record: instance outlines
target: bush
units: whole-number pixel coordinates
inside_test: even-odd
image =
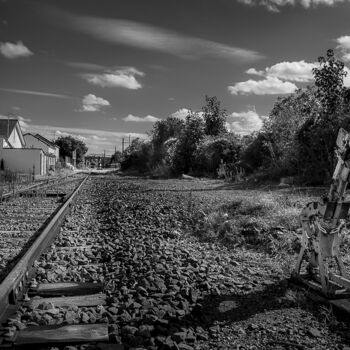
[[[131,145],[126,150],[123,155],[121,163],[121,170],[125,171],[126,170],[136,170],[140,173],[145,173],[151,170],[152,146],[150,142],[145,141],[138,139],[133,140]]]
[[[228,164],[234,163],[238,163],[242,146],[241,138],[232,133],[228,133],[223,136],[213,137],[207,136],[198,146],[198,147],[194,153],[194,157],[195,161],[193,165],[193,172],[199,175],[208,174],[206,175],[216,176],[217,171],[221,162],[222,161]]]

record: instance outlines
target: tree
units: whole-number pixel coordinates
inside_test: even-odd
[[[326,58],[322,56],[317,59],[321,68],[313,68],[313,72],[315,80],[315,85],[317,88],[316,96],[320,99],[323,109],[325,115],[329,116],[343,112],[344,107],[344,100],[346,89],[343,84],[344,78],[348,73],[344,70],[344,63],[336,58],[333,50],[329,49],[326,54]]]
[[[296,135],[307,120],[316,118],[321,111],[321,105],[316,96],[316,89],[308,87],[305,89],[300,89],[296,91],[288,96],[278,99],[269,115],[268,119],[264,121],[263,132],[265,136],[265,142],[270,151],[270,158],[265,158],[265,166],[266,168],[270,166],[278,167],[282,175],[296,175],[298,168],[298,141]],[[266,164],[270,160],[270,164]]]
[[[205,135],[217,136],[227,132],[226,125],[225,127],[226,119],[226,110],[221,107],[221,103],[216,96],[210,97],[206,95],[205,98],[205,102],[206,104],[202,107],[203,115],[205,123]]]
[[[129,169],[136,170],[142,173],[149,171],[151,167],[150,161],[152,153],[152,146],[150,141],[141,140],[140,138],[135,138],[132,142],[130,146],[125,150],[121,163],[121,168],[123,171]]]
[[[243,137],[242,143],[245,143],[244,148],[241,152],[240,159],[240,164],[247,172],[251,173],[258,170],[263,167],[267,163],[270,156],[270,152],[267,145],[267,138],[265,132],[257,132],[255,134]]]
[[[178,138],[184,128],[185,122],[179,118],[171,117],[165,118],[167,119],[157,121],[154,125],[151,134],[152,143],[154,152],[153,157],[153,163],[156,164],[160,162],[165,156],[165,150],[164,145],[167,140],[173,138]]]
[[[204,175],[215,175],[221,161],[230,164],[238,164],[240,154],[242,146],[242,141],[240,137],[232,133],[227,133],[226,135],[213,137],[214,136],[207,136],[201,141],[196,150],[194,156],[195,156],[194,171],[199,174]]]
[[[187,116],[185,126],[179,138],[176,148],[174,158],[175,172],[181,172],[188,173],[192,167],[195,161],[194,153],[205,134],[204,133],[205,125],[202,117],[199,114],[195,113]]]
[[[60,147],[60,156],[63,157],[72,157],[73,151],[77,150],[76,151],[76,158],[77,164],[81,163],[83,159],[83,155],[84,156],[88,150],[88,149],[86,145],[83,141],[78,139],[71,136],[60,136],[54,143],[58,146]]]
[[[348,115],[349,108],[348,103],[349,94],[343,83],[346,72],[344,69],[344,63],[335,57],[333,50],[327,50],[326,57],[319,57],[320,68],[314,68],[313,72],[315,79],[316,92],[315,96],[319,99],[321,107],[320,111],[317,116],[311,116],[304,124],[297,133],[298,147],[298,159],[301,166],[301,176],[304,182],[311,184],[323,184],[328,182],[331,178],[334,169],[335,163],[334,151],[336,138],[340,127],[348,128],[350,119]]]

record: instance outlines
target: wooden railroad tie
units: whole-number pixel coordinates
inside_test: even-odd
[[[109,339],[108,334],[108,324],[83,324],[81,325],[48,326],[30,327],[19,331],[15,338],[14,343],[17,346],[32,344],[50,344],[69,343],[67,344],[76,343],[103,342],[108,342]]]
[[[108,343],[109,339],[108,332],[108,325],[104,323],[102,324],[55,325],[49,326],[38,326],[26,328],[17,332],[11,341],[16,347],[25,347],[31,344],[67,344],[86,343],[95,342]],[[72,306],[81,307],[88,307],[102,305],[106,305],[106,295],[102,293],[103,287],[102,283],[87,283],[64,282],[60,283],[44,283],[30,289],[30,294],[43,297],[38,299],[31,299],[23,304],[34,309],[38,308],[40,304],[46,303],[50,303],[56,307],[68,307]],[[100,349],[120,350],[124,349],[123,345],[115,344],[104,344]]]
[[[35,295],[43,297],[73,296],[83,295],[96,294],[102,292],[103,288],[103,283],[89,283],[67,282],[61,282],[59,283],[42,283],[38,285],[38,286],[34,288],[30,288],[29,295]]]

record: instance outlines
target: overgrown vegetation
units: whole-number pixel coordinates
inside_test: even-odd
[[[170,116],[155,123],[150,133],[150,141],[135,140],[122,157],[122,170],[132,169],[162,177],[184,173],[192,175],[216,176],[218,167],[221,161],[243,168],[247,174],[262,175],[270,179],[277,179],[282,176],[292,176],[300,183],[311,185],[323,184],[329,181],[335,165],[334,148],[337,134],[340,127],[350,130],[350,89],[344,87],[343,81],[346,74],[343,62],[336,58],[333,50],[328,50],[325,57],[318,58],[319,67],[313,69],[314,85],[297,91],[287,96],[278,98],[273,107],[261,130],[251,135],[239,135],[226,129],[226,111],[216,97],[205,97],[205,102],[201,112],[190,112],[184,121]]]

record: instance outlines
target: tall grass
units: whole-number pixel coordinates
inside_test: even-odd
[[[244,245],[251,248],[263,250],[273,256],[287,253],[292,254],[299,250],[298,237],[296,233],[299,227],[299,215],[302,207],[301,198],[294,196],[281,195],[281,193],[256,191],[237,191],[233,199],[224,201],[219,192],[210,192],[191,194],[188,198],[189,202],[195,202],[187,205],[191,209],[195,218],[193,221],[195,234],[202,239],[213,241],[219,240],[223,243],[234,247]],[[213,205],[212,201],[207,199],[211,196],[216,196],[221,197],[221,204]],[[195,203],[200,197],[205,197],[206,200],[202,201],[200,209],[192,209],[196,207]]]

